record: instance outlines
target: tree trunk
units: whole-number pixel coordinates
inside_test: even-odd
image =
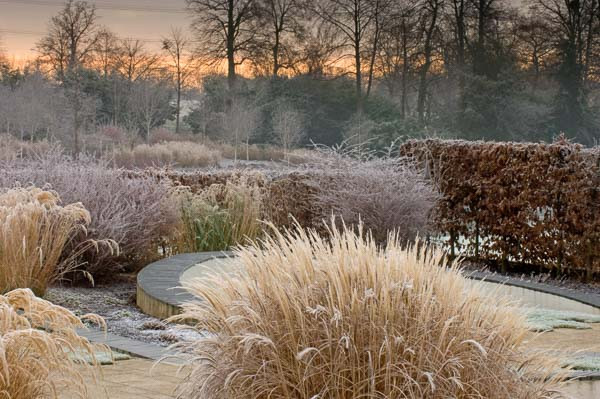
[[[230,92],[234,89],[236,80],[235,55],[235,39],[234,14],[234,0],[228,0],[228,10],[227,43],[228,80],[228,87]]]
[[[405,22],[402,22],[402,29],[403,34],[402,43],[403,64],[402,69],[402,78],[401,85],[402,83],[401,94],[401,118],[404,120],[406,117],[407,100],[408,78],[408,70],[409,66],[408,53],[408,48],[407,27]]]
[[[74,111],[74,132],[73,130],[74,136],[74,152],[76,155],[79,154],[80,150],[79,134],[80,124],[79,112],[79,108],[76,104]]]
[[[178,134],[180,130],[180,122],[181,100],[181,91],[182,87],[181,80],[181,74],[180,67],[178,67],[177,78],[177,89],[176,110],[176,126],[175,133]]]
[[[428,72],[431,65],[431,58],[433,49],[432,46],[433,33],[436,26],[439,6],[437,0],[432,1],[431,17],[430,15],[431,20],[429,26],[426,31],[426,36],[424,46],[424,55],[425,59],[420,71],[419,85],[417,107],[418,121],[422,124],[425,120],[425,104],[427,93],[428,84],[427,80],[428,76]]]
[[[465,93],[465,41],[466,37],[465,24],[465,4],[464,0],[455,0],[454,4],[455,20],[457,27],[457,56],[458,76],[459,98],[459,114],[462,118],[466,108]]]
[[[368,79],[366,97],[368,98],[370,94],[372,86],[374,70],[374,66],[376,59],[378,48],[380,32],[379,21],[379,1],[376,1],[375,10],[374,20],[375,24],[375,29],[373,42],[373,46],[370,61],[368,74]]]
[[[477,0],[477,35],[474,54],[473,67],[473,73],[480,76],[484,75],[488,72],[485,47],[485,40],[486,28],[485,24],[488,17],[487,11],[489,7],[489,4],[494,0]]]
[[[539,80],[540,74],[540,67],[539,58],[537,54],[537,49],[534,49],[532,56],[532,61],[534,69],[534,73],[533,88],[533,92],[536,92],[538,87]]]
[[[277,78],[278,76],[278,72],[280,68],[279,61],[279,57],[280,37],[280,33],[276,26],[275,35],[275,42],[273,48],[273,78]]]
[[[356,38],[355,41],[355,58],[356,80],[357,114],[361,115],[363,111],[362,80],[361,64],[360,49],[360,39]]]
[[[245,145],[246,143],[246,161],[249,161],[249,138],[247,138]]]

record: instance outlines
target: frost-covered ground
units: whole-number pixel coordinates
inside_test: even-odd
[[[143,314],[135,305],[135,298],[136,288],[134,282],[121,282],[107,286],[98,286],[93,288],[77,287],[53,287],[46,293],[45,298],[53,303],[67,308],[79,316],[88,313],[94,313],[103,317],[107,324],[108,331],[118,335],[146,342],[167,346],[177,342],[197,339],[201,335],[193,331],[177,329],[175,325],[162,323],[159,319]]]
[[[558,328],[581,329],[590,329],[592,328],[590,324],[596,323],[600,323],[600,316],[593,315],[584,313],[546,309],[527,308],[523,310],[525,311],[527,325],[530,331],[543,332],[548,332]]]

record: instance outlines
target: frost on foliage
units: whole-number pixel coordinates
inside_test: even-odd
[[[526,315],[527,325],[530,331],[541,332],[553,331],[555,329],[560,328],[583,329],[591,329],[590,323],[600,323],[600,316],[590,314],[575,312],[554,310],[550,309],[526,309]]]
[[[600,357],[596,356],[586,355],[583,355],[572,358],[566,359],[564,363],[563,362],[564,367],[568,367],[572,370],[585,371],[600,371]]]

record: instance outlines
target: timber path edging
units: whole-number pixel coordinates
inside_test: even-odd
[[[165,319],[180,313],[182,304],[193,299],[192,295],[185,291],[181,286],[180,277],[188,269],[211,259],[232,257],[233,253],[224,251],[193,253],[180,254],[157,261],[145,267],[137,276],[137,290],[136,301],[139,308],[145,313],[160,319]]]
[[[232,257],[234,253],[227,251],[219,251],[215,252],[191,253],[177,255],[157,261],[145,267],[137,276],[137,304],[147,314],[163,319],[178,314],[183,303],[192,300],[193,296],[181,288],[180,278],[184,272],[200,263],[217,258],[225,258]],[[489,272],[472,272],[464,271],[465,277],[475,280],[483,281],[522,288],[557,296],[571,300],[600,309],[600,295],[550,285],[501,275]]]
[[[530,281],[501,275],[496,273],[486,272],[468,272],[464,271],[465,277],[475,280],[517,287],[557,296],[568,299],[590,306],[600,309],[600,295],[591,293],[587,293],[571,289],[559,287],[547,284]]]

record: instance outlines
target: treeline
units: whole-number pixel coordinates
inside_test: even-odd
[[[518,6],[498,0],[185,0],[193,22],[189,34],[178,28],[162,40],[160,53],[151,52],[141,40],[119,38],[101,25],[92,3],[69,0],[62,11],[51,19],[47,35],[37,45],[39,57],[26,71],[16,71],[5,65],[1,70],[0,127],[21,137],[64,136],[77,152],[83,135],[105,125],[119,126],[134,138],[149,138],[152,130],[167,123],[174,132],[202,135],[236,144],[275,143],[287,147],[313,142],[334,144],[344,140],[367,141],[381,147],[400,137],[440,136],[458,138],[527,141],[550,140],[561,132],[584,145],[597,143],[599,122],[597,111],[600,34],[600,2],[596,0],[531,0]],[[31,113],[27,107],[48,111]],[[48,100],[44,90],[56,93]]]

